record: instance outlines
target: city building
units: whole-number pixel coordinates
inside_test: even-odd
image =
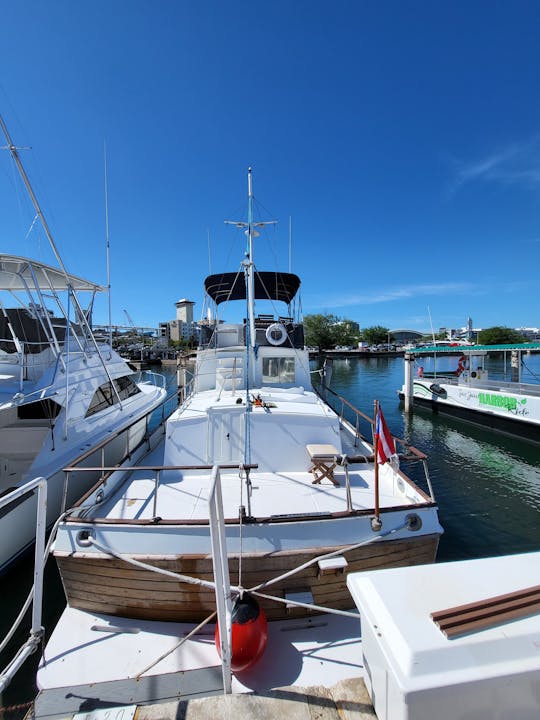
[[[514,329],[526,338],[528,342],[540,342],[540,328],[526,327],[520,327]]]
[[[176,312],[176,318],[167,322],[159,322],[159,340],[161,345],[165,345],[171,342],[188,341],[192,340],[197,344],[200,330],[198,323],[193,321],[193,312],[194,302],[185,298],[175,302]]]
[[[389,335],[393,342],[400,345],[421,340],[425,333],[413,330],[403,329],[397,329],[395,330],[390,330]]]

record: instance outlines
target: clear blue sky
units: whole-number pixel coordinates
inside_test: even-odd
[[[245,213],[246,167],[253,165],[255,198],[262,206],[261,217],[279,219],[278,229],[262,236],[254,258],[259,269],[288,269],[289,216],[293,227],[292,269],[302,277],[303,313],[330,312],[370,325],[428,330],[428,306],[435,326],[462,327],[470,314],[475,325],[539,326],[540,210],[540,3],[533,1],[416,2],[284,0],[261,1],[105,0],[3,0],[0,33],[0,109],[17,144],[33,148],[21,154],[69,271],[106,283],[104,212],[103,145],[107,144],[113,321],[125,324],[124,307],[138,325],[154,326],[175,316],[174,302],[183,296],[196,301],[195,316],[202,312],[202,282],[209,271],[237,270],[244,249],[238,233],[223,224],[225,218],[239,219]],[[12,163],[5,150],[0,157],[0,251],[51,260],[42,235],[35,227],[28,236],[32,213],[13,175]],[[95,321],[107,322],[106,301],[99,302]]]

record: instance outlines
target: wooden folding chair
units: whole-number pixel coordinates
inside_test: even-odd
[[[313,484],[320,484],[322,479],[326,478],[330,480],[334,486],[339,487],[340,483],[334,478],[334,468],[336,467],[339,454],[337,449],[333,445],[327,444],[307,444],[306,448],[312,464],[309,470],[314,476]]]

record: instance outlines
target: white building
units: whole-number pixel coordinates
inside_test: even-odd
[[[160,323],[159,328],[159,335],[163,343],[171,341],[176,342],[183,340],[187,341],[193,338],[198,342],[199,328],[197,323],[193,321],[193,312],[194,302],[185,298],[175,302],[176,312],[176,318],[165,323]]]
[[[540,328],[528,327],[520,327],[515,330],[526,338],[528,342],[540,342]]]

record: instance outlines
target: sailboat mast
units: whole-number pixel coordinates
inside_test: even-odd
[[[250,334],[251,346],[255,348],[256,342],[255,324],[254,313],[254,274],[253,251],[253,202],[252,179],[252,170],[250,166],[248,169],[248,220],[247,235],[248,239],[247,260],[247,280],[248,302],[248,318],[250,330]]]

